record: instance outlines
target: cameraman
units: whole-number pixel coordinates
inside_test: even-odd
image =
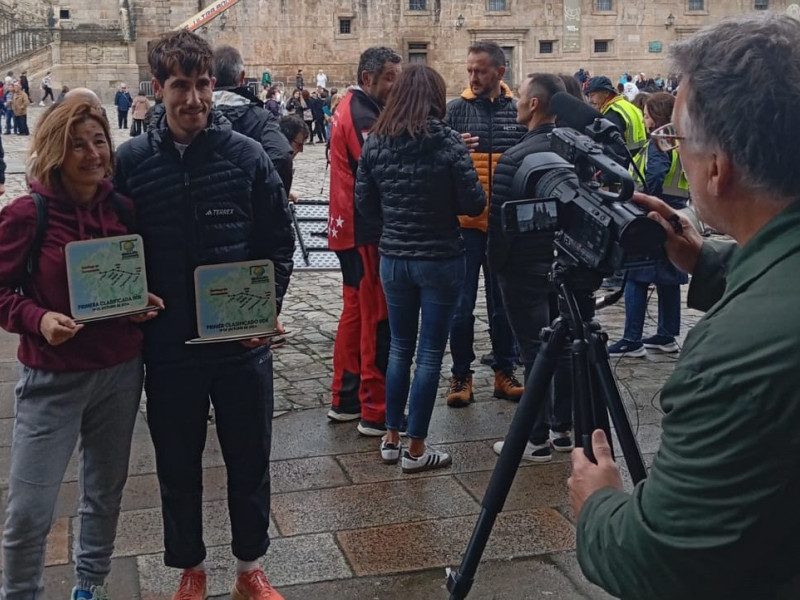
[[[539,334],[558,314],[556,293],[546,279],[553,260],[553,233],[538,234],[526,233],[514,237],[501,231],[501,209],[504,202],[516,199],[512,192],[512,183],[516,173],[528,155],[541,152],[551,152],[549,136],[555,127],[556,115],[550,112],[550,100],[555,93],[565,91],[565,84],[556,74],[532,73],[520,86],[517,107],[517,122],[528,129],[518,144],[504,152],[497,164],[489,209],[489,236],[487,253],[490,267],[496,273],[507,315],[518,345],[526,383],[541,344]],[[558,451],[570,451],[573,447],[570,431],[572,426],[571,382],[567,363],[566,372],[561,368],[555,379],[555,392],[543,407],[532,430],[522,458],[527,461],[541,463],[551,461],[551,446]],[[504,442],[498,442],[493,446],[496,453],[500,455]],[[548,439],[548,421],[551,431]]]
[[[675,264],[693,274],[688,305],[709,310],[688,335],[676,369],[661,393],[664,414],[661,445],[648,476],[630,495],[623,492],[620,475],[601,430],[592,435],[597,464],[588,461],[581,450],[573,451],[573,473],[568,482],[572,507],[577,518],[577,558],[586,577],[617,597],[654,599],[697,598],[800,598],[800,354],[798,350],[800,279],[800,154],[796,149],[800,120],[800,23],[785,14],[727,20],[671,47],[672,56],[683,77],[673,113],[674,130],[657,136],[677,147],[700,215],[711,226],[731,236],[739,247],[703,241],[683,215],[678,229],[666,222],[678,213],[653,197],[637,198],[667,230],[667,252]],[[766,83],[781,80],[779,87]]]

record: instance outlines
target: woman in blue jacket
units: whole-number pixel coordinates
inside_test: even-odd
[[[395,464],[402,457],[402,470],[407,473],[445,467],[451,463],[450,455],[425,444],[440,377],[441,366],[453,314],[465,276],[465,250],[459,231],[458,214],[479,215],[486,205],[485,195],[466,147],[459,134],[442,122],[446,109],[446,88],[444,80],[435,70],[423,65],[413,65],[404,70],[392,88],[386,106],[365,143],[359,163],[355,192],[356,209],[366,217],[382,216],[382,229],[379,243],[381,280],[386,297],[391,335],[391,343],[386,378],[386,434],[381,443],[381,457],[384,463]],[[399,434],[406,402],[409,406],[407,430],[409,448],[402,450]],[[412,385],[410,372],[416,346],[416,370]],[[417,331],[421,313],[421,325],[417,344]]]

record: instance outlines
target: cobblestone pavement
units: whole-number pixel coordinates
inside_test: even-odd
[[[422,600],[445,598],[444,567],[458,565],[480,509],[480,502],[496,460],[490,446],[507,431],[516,405],[491,398],[493,377],[490,369],[477,364],[475,376],[476,403],[466,409],[450,410],[444,402],[449,359],[446,355],[429,440],[454,453],[451,469],[410,476],[379,462],[377,440],[360,437],[352,424],[332,425],[326,421],[333,343],[341,305],[339,272],[296,271],[285,302],[282,320],[291,332],[289,344],[275,352],[276,407],[273,443],[272,546],[262,562],[271,580],[289,600],[341,599]],[[550,464],[521,467],[488,545],[470,598],[489,600],[608,598],[580,576],[574,554],[574,526],[565,491],[569,457],[560,455]],[[117,599],[168,600],[179,575],[162,565],[162,529],[153,452],[143,417],[135,430],[129,480],[125,492],[110,581],[112,596]],[[673,369],[676,356],[651,354],[644,358],[615,360],[612,365],[643,454],[649,461],[657,448],[660,432],[659,390]],[[213,598],[226,598],[233,576],[223,462],[214,429],[210,426],[204,462],[205,538],[209,551],[209,587]],[[71,540],[76,527],[77,460],[74,456],[65,476],[48,547],[45,578],[48,598],[67,598],[72,583]],[[0,501],[5,504],[13,415],[13,390],[17,375],[15,336],[0,335]],[[301,198],[319,198],[328,193],[323,146],[309,146],[296,160],[296,191]],[[9,169],[5,201],[23,193],[22,163],[29,139],[11,135],[2,137]],[[612,339],[620,337],[624,316],[621,304],[604,309],[599,317]],[[489,350],[485,304],[481,300],[476,311],[476,355]],[[683,311],[683,333],[700,317],[694,311]],[[652,298],[646,331],[653,329],[656,304]],[[127,140],[127,132],[113,130],[117,145]],[[34,126],[42,108],[32,107],[29,119]]]

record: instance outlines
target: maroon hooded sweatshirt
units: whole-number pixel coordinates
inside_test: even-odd
[[[0,327],[10,332],[20,334],[19,359],[26,366],[47,371],[66,372],[95,370],[114,366],[132,359],[141,351],[142,334],[138,326],[125,317],[116,318],[88,323],[70,340],[57,346],[50,346],[38,330],[43,314],[51,310],[70,316],[70,309],[64,248],[67,242],[128,234],[109,201],[112,184],[108,181],[101,182],[96,199],[89,206],[79,206],[62,192],[51,191],[34,181],[31,188],[48,199],[48,221],[34,277],[28,278],[27,261],[35,237],[37,218],[34,200],[28,195],[17,198],[0,211]]]

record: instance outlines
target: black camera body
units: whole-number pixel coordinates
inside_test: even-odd
[[[605,275],[621,269],[649,265],[665,257],[664,246],[666,235],[660,224],[648,218],[645,211],[630,201],[634,188],[633,180],[627,170],[604,153],[604,147],[571,128],[555,128],[551,136],[551,152],[534,153],[526,157],[515,175],[512,186],[513,197],[520,199],[503,203],[501,221],[505,234],[552,234],[557,255],[576,265]],[[597,180],[602,175],[602,184]]]

